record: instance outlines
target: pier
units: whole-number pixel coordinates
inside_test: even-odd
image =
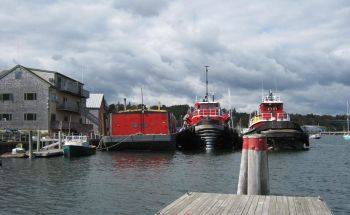
[[[315,197],[304,197],[282,196],[247,195],[224,194],[210,193],[190,192],[192,193],[187,193],[176,200],[157,213],[158,214],[166,215],[175,214],[277,214],[290,214],[301,215],[305,214],[318,215],[328,215],[332,214],[330,210],[322,199]]]

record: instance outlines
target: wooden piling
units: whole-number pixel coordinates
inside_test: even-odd
[[[246,194],[251,195],[265,195],[269,194],[269,172],[268,165],[267,144],[267,140],[266,136],[258,134],[252,135],[245,135],[243,138],[242,156],[241,158],[240,173],[239,177],[237,190],[237,194],[242,195]]]
[[[63,148],[62,147],[62,135],[61,131],[59,131],[58,136],[59,145],[59,149]]]
[[[267,140],[266,136],[258,134],[250,135],[249,139],[248,158],[248,169],[247,192],[248,195],[267,195],[269,191],[268,184],[267,149]]]
[[[37,138],[36,151],[38,152],[40,149],[40,132],[41,131],[37,130]]]
[[[28,140],[29,146],[29,150],[28,154],[29,158],[33,158],[33,154],[32,139],[32,131],[29,131],[29,136]]]
[[[241,161],[240,168],[238,185],[237,189],[237,193],[238,195],[242,195],[247,194],[247,186],[248,168],[248,152],[249,136],[244,136],[243,139],[243,144],[242,148]]]

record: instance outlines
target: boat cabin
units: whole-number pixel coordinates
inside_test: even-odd
[[[260,103],[258,112],[252,113],[250,119],[250,126],[257,123],[261,121],[290,121],[289,114],[285,113],[283,107],[283,103],[279,97],[273,94],[274,93],[270,90],[268,95],[264,98],[262,100],[261,105]]]
[[[202,115],[204,116],[221,115],[221,111],[219,102],[212,102],[206,101],[204,102],[196,102],[194,105],[194,110],[193,115]]]

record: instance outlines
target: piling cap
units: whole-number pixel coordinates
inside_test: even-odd
[[[250,135],[245,135],[243,138],[243,149],[248,150],[263,151],[267,151],[268,148],[267,143],[267,138],[265,135],[257,134],[254,134]]]

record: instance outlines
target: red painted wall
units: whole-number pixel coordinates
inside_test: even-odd
[[[171,130],[169,124],[169,118],[168,113],[164,112],[161,113],[157,112],[145,112],[143,115],[139,112],[132,112],[128,113],[117,113],[112,115],[112,123],[111,121],[112,129],[111,127],[112,136],[123,135],[128,135],[141,133],[144,134],[169,134],[169,130]]]

